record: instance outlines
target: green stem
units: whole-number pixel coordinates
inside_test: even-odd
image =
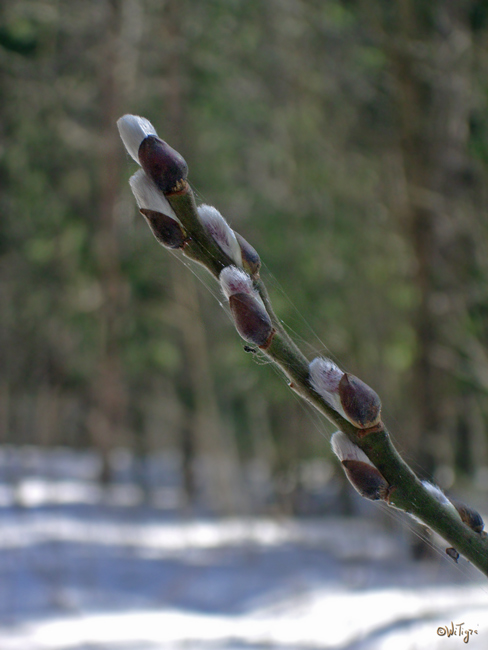
[[[167,199],[190,237],[190,241],[187,245],[184,251],[187,255],[204,266],[218,279],[222,269],[235,263],[221,249],[207,232],[199,218],[194,196],[191,187],[187,184],[184,190],[180,192],[166,195]]]

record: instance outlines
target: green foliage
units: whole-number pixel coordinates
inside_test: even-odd
[[[1,146],[0,151],[0,244],[2,365],[12,395],[19,398],[45,384],[84,403],[93,403],[101,360],[112,353],[119,359],[123,384],[128,388],[128,411],[137,410],[140,397],[158,404],[161,379],[174,383],[180,395],[186,391],[192,360],[183,343],[177,289],[167,253],[152,239],[127,192],[126,179],[136,166],[125,158],[110,117],[137,111],[152,120],[163,138],[180,150],[190,164],[190,180],[201,199],[218,207],[233,226],[254,245],[263,259],[275,309],[299,340],[309,341],[310,358],[327,344],[342,364],[375,387],[409,434],[408,405],[404,399],[407,379],[415,369],[416,350],[415,313],[420,300],[415,256],[406,219],[405,179],[395,46],[404,47],[396,4],[375,2],[366,16],[360,2],[251,2],[239,1],[126,3],[125,10],[112,15],[113,3],[75,0],[69,3],[19,3],[8,0],[2,10],[5,25],[0,31]],[[299,437],[298,455],[317,449],[314,430],[305,436],[290,429],[313,429],[288,395],[288,388],[241,349],[232,327],[201,290],[199,308],[190,318],[203,320],[210,369],[220,407],[230,410],[243,453],[250,454],[245,412],[257,395],[266,394],[277,440]],[[465,223],[473,262],[463,276],[471,280],[467,310],[460,316],[449,309],[438,330],[439,342],[468,359],[463,373],[478,378],[485,372],[463,343],[472,337],[486,345],[486,256],[481,244],[487,228],[476,215],[486,214],[486,198],[465,183],[456,201],[457,219]],[[486,87],[485,3],[471,2],[470,53],[476,65],[466,71],[479,104],[466,112],[470,134],[467,153],[477,188],[486,178]],[[437,2],[427,12],[421,3],[411,3],[417,18],[421,69],[431,84],[438,33],[434,20]],[[464,281],[446,260],[438,267],[440,291],[454,304]],[[454,378],[447,391],[453,400],[460,386]],[[112,192],[110,216],[105,213],[106,195]],[[456,368],[445,371],[456,378]]]

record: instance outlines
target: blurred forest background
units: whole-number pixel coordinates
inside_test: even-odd
[[[114,122],[125,113],[143,114],[188,161],[191,181],[201,200],[216,206],[261,255],[275,308],[311,357],[324,352],[374,387],[383,399],[385,419],[402,451],[418,472],[448,488],[457,484],[488,493],[488,217],[488,0],[70,0],[2,0],[0,10],[0,442],[7,446],[95,448],[101,454],[100,480],[116,481],[115,450],[131,449],[135,481],[147,488],[146,459],[157,453],[173,453],[181,486],[181,505],[198,503],[205,485],[207,502],[217,512],[269,509],[300,513],[311,509],[312,497],[340,478],[332,464],[324,427],[291,394],[284,381],[249,353],[209,291],[182,264],[157,245],[138,212],[126,181],[137,166],[126,156]],[[337,507],[319,497],[322,509]]]

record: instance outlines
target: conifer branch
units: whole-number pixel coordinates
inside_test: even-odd
[[[334,434],[332,441],[333,449],[341,462],[348,478],[357,491],[366,498],[380,500],[411,515],[440,535],[454,548],[447,549],[448,554],[456,560],[458,551],[488,577],[488,537],[479,514],[467,506],[448,499],[439,488],[419,479],[398,453],[381,418],[381,402],[376,392],[359,379],[341,370],[329,359],[317,358],[310,363],[286,332],[274,312],[265,286],[259,275],[260,257],[243,237],[232,230],[217,210],[208,206],[197,207],[192,190],[187,181],[187,165],[181,155],[159,139],[154,128],[146,119],[135,116],[125,116],[117,122],[122,139],[130,154],[143,168],[132,177],[130,182],[139,207],[154,235],[159,242],[206,267],[220,283],[229,303],[237,330],[246,341],[254,345],[285,373],[291,388],[335,424],[341,433]]]

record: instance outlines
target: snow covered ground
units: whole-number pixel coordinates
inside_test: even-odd
[[[488,648],[488,585],[479,573],[462,560],[458,566],[441,553],[431,561],[409,562],[405,540],[398,528],[387,527],[377,518],[340,518],[300,520],[264,518],[188,519],[167,508],[138,505],[136,485],[124,484],[104,492],[92,481],[73,470],[70,480],[52,471],[49,479],[36,475],[0,485],[0,650],[254,650],[261,649],[311,650],[317,648],[343,650],[436,650],[466,647],[481,650]],[[458,634],[439,636],[438,629],[451,628]]]

